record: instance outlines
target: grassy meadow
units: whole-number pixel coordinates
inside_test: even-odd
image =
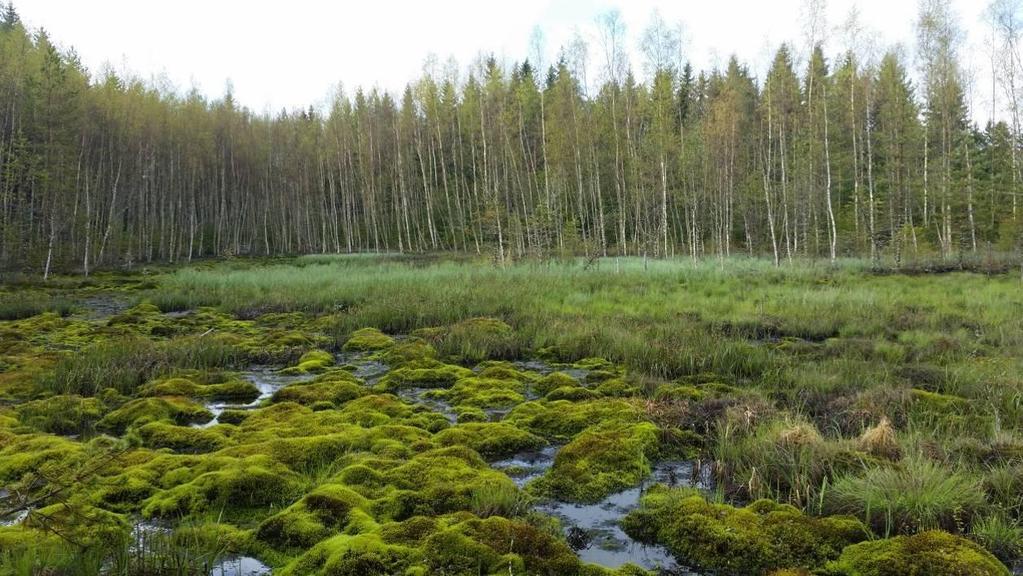
[[[284,575],[467,574],[624,575],[661,574],[884,576],[899,574],[1009,574],[1023,554],[1023,290],[1019,272],[899,273],[863,261],[772,263],[754,258],[706,261],[622,259],[495,265],[468,259],[361,255],[205,262],[183,267],[0,284],[0,574],[204,574],[242,558]],[[557,506],[596,505],[640,485],[643,493],[613,521],[621,543],[661,551],[662,560],[595,542],[605,535],[556,512]],[[530,474],[519,461],[539,451],[552,458]],[[708,480],[660,476],[669,462]]]

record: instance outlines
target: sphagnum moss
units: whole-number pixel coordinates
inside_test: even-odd
[[[1016,478],[1021,459],[1019,352],[1023,346],[1018,283],[1003,275],[875,276],[857,263],[779,268],[755,261],[713,264],[631,261],[587,270],[569,263],[545,267],[434,263],[415,268],[393,260],[329,259],[191,267],[156,278],[158,293],[132,292],[124,308],[100,319],[45,311],[0,324],[0,485],[44,496],[53,485],[72,486],[64,497],[81,515],[60,513],[52,496],[38,504],[66,534],[116,534],[139,515],[178,527],[169,542],[257,556],[287,574],[441,573],[610,574],[609,570],[583,565],[555,531],[528,510],[532,496],[591,501],[640,482],[657,461],[694,450],[713,461],[724,497],[772,496],[744,506],[708,503],[701,494],[655,487],[624,525],[636,539],[662,544],[688,562],[722,573],[888,575],[870,558],[890,556],[902,572],[1005,574],[995,559],[962,536],[918,531],[934,524],[975,538],[1011,561],[1013,527],[1023,519]],[[206,405],[250,402],[254,390],[239,373],[255,362],[302,376],[258,406],[226,409],[212,428],[195,427],[213,417]],[[487,462],[551,445],[562,445],[552,467],[524,491]],[[29,541],[54,550],[67,546],[42,524],[0,527],[0,548],[13,549]],[[882,504],[913,495],[916,505],[890,508],[899,521],[888,527],[877,521],[877,492],[866,485],[883,484]],[[115,554],[96,539],[84,539],[100,556]],[[888,531],[905,536],[855,544]],[[626,566],[619,575],[642,573]]]

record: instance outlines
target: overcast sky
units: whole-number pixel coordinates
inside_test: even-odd
[[[512,0],[508,1],[456,0],[265,1],[259,0],[15,0],[23,20],[32,28],[44,27],[61,46],[74,47],[88,68],[94,72],[107,62],[118,70],[129,70],[145,78],[163,76],[181,91],[193,86],[214,97],[222,95],[228,79],[233,83],[236,100],[257,111],[299,107],[321,103],[339,81],[348,86],[378,87],[396,92],[421,73],[426,56],[434,54],[442,63],[452,56],[465,66],[486,52],[510,63],[530,55],[530,37],[538,26],[544,34],[548,63],[577,32],[591,43],[591,81],[597,78],[600,51],[594,25],[597,15],[618,7],[626,24],[633,69],[643,70],[638,41],[655,8],[668,22],[685,24],[686,57],[702,70],[723,62],[734,52],[761,76],[777,43],[790,40],[802,47],[801,0]],[[830,0],[828,7],[829,26],[839,27],[855,3],[863,25],[877,34],[874,48],[900,43],[912,51],[918,0]],[[962,56],[974,74],[975,117],[987,118],[980,110],[990,110],[991,86],[987,41],[989,31],[980,18],[987,0],[953,0],[967,38]],[[839,51],[843,45],[836,30],[827,45],[829,55]]]

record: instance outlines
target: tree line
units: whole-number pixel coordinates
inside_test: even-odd
[[[641,39],[647,81],[640,81],[630,67],[623,19],[614,11],[601,16],[595,47],[577,38],[547,67],[536,58],[506,67],[486,57],[461,75],[455,66],[425,73],[396,97],[380,90],[337,91],[324,108],[257,114],[237,104],[231,92],[212,101],[193,89],[185,95],[106,70],[92,77],[73,52],[59,50],[44,31],[28,31],[10,4],[0,18],[0,261],[4,269],[81,270],[154,261],[180,262],[208,256],[375,251],[451,251],[491,255],[497,261],[565,255],[724,256],[746,253],[775,259],[859,257],[902,259],[1018,250],[1023,234],[1020,193],[1019,43],[1023,11],[1018,0],[995,0],[988,11],[991,26],[992,98],[1004,104],[983,127],[972,120],[967,72],[961,67],[962,33],[947,0],[921,1],[915,59],[896,47],[874,58],[853,18],[844,28],[848,47],[830,60],[824,52],[827,33],[821,2],[810,2],[804,47],[782,43],[763,79],[734,57],[721,67],[699,72],[683,59],[681,32],[655,14]],[[599,69],[600,81],[588,90],[587,67]]]

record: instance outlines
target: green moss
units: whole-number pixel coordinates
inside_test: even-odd
[[[595,357],[588,357],[577,361],[571,365],[573,368],[587,370],[613,370],[615,367],[613,363],[603,358]]]
[[[273,403],[288,402],[293,402],[305,405],[312,405],[319,402],[328,402],[334,405],[339,406],[366,394],[366,389],[352,375],[345,371],[332,371],[317,378],[310,382],[293,383],[275,392],[271,399]]]
[[[324,372],[329,368],[334,365],[335,361],[333,355],[323,350],[313,350],[305,353],[300,357],[297,365],[282,370],[281,373],[288,375],[298,375]]]
[[[512,455],[519,452],[536,449],[543,446],[547,443],[541,438],[528,432],[504,423],[470,423],[457,425],[442,431],[435,435],[434,440],[442,446],[461,445],[467,446],[478,452],[485,458],[498,458]]]
[[[150,303],[144,302],[126,310],[109,318],[107,322],[108,326],[156,324],[159,319],[163,318],[161,310],[156,306]]]
[[[143,387],[140,391],[140,395],[147,396],[182,396],[215,400],[226,400],[242,402],[249,402],[258,397],[260,393],[257,387],[249,381],[232,379],[214,383],[201,383],[189,378],[176,377],[156,381]]]
[[[98,489],[95,495],[97,501],[107,508],[115,511],[126,512],[133,512],[137,511],[142,501],[151,496],[159,490],[160,477],[158,471],[142,466],[128,467],[122,473],[115,476]]]
[[[505,475],[490,468],[476,451],[463,446],[451,446],[443,448],[426,450],[403,462],[365,459],[345,469],[339,476],[348,485],[367,497],[377,499],[373,508],[374,515],[381,519],[401,520],[418,515],[433,516],[472,509],[474,494],[481,485],[510,482]]]
[[[704,393],[694,386],[682,384],[665,384],[658,387],[654,393],[654,399],[658,401],[687,402],[700,400],[704,397]]]
[[[540,396],[545,396],[556,389],[568,387],[581,387],[580,383],[573,377],[563,372],[552,372],[534,383],[533,387],[536,394]]]
[[[371,394],[351,401],[346,404],[337,416],[343,421],[368,427],[414,416],[416,410],[411,406],[401,401],[398,397],[388,394]]]
[[[669,489],[662,486],[650,490],[642,500],[641,507],[626,517],[623,527],[630,536],[644,543],[659,543],[667,547],[676,557],[685,558],[700,568],[724,575],[764,574],[774,570],[793,568],[819,569],[828,561],[836,559],[845,547],[865,539],[869,533],[865,526],[853,518],[839,516],[822,518],[807,517],[793,507],[766,500],[759,500],[744,508],[709,503],[694,491],[683,489]]]
[[[642,422],[645,417],[642,408],[635,403],[616,399],[601,399],[589,401],[575,402],[564,400],[548,402],[526,402],[518,405],[505,417],[504,421],[527,429],[536,434],[553,441],[566,441],[593,424],[607,421],[629,423]]]
[[[352,333],[348,340],[344,344],[343,349],[350,351],[378,351],[392,346],[395,342],[393,338],[374,328],[362,328]]]
[[[281,576],[354,576],[394,574],[403,574],[419,555],[414,549],[403,546],[386,544],[375,534],[341,534],[320,542],[289,564],[280,572]]]
[[[301,493],[304,485],[301,478],[286,468],[262,456],[224,461],[215,466],[213,461],[208,464],[216,470],[206,471],[193,476],[194,471],[187,471],[191,478],[187,481],[153,495],[144,502],[142,512],[147,517],[176,517],[216,510],[234,513],[255,508],[261,509],[291,501]]]
[[[511,361],[488,360],[480,363],[476,367],[477,373],[480,377],[494,379],[513,380],[525,383],[535,382],[541,379],[539,375],[535,373],[518,369]]]
[[[368,506],[367,500],[343,485],[329,484],[318,488],[281,512],[268,518],[261,523],[256,532],[256,538],[277,549],[307,548],[342,530],[349,520],[353,509]]]
[[[490,517],[483,520],[471,519],[462,525],[462,529],[476,540],[488,546],[504,556],[512,555],[521,556],[526,574],[574,574],[582,568],[576,555],[563,541],[538,527],[520,521],[497,517]]]
[[[150,422],[165,421],[183,425],[208,422],[214,416],[203,406],[187,398],[170,396],[170,397],[143,398],[130,401],[123,406],[109,413],[99,421],[97,427],[102,430],[114,433],[121,433],[131,425],[142,425]]]
[[[245,421],[253,412],[249,410],[233,409],[226,409],[218,416],[218,423],[237,425]]]
[[[59,549],[63,542],[60,537],[52,532],[29,527],[21,525],[13,526],[0,526],[0,553],[5,555],[12,560],[26,554],[37,554],[45,558],[47,551]],[[1,561],[0,566],[4,566]]]
[[[61,435],[83,434],[92,430],[105,412],[105,406],[96,398],[85,398],[75,395],[59,395],[45,399],[27,402],[17,406],[18,417],[22,423],[39,430]]]
[[[845,548],[839,559],[828,566],[830,573],[846,576],[899,576],[909,574],[959,575],[964,576],[1008,576],[1010,571],[992,555],[978,545],[964,538],[937,531],[929,531],[910,536],[901,536],[890,539],[859,543]]]
[[[658,430],[652,423],[618,424],[612,422],[596,425],[584,431],[559,451],[551,468],[543,477],[536,481],[535,489],[542,493],[562,500],[578,502],[595,502],[613,493],[637,484],[650,473],[650,458],[658,451]]]
[[[378,353],[377,358],[382,362],[393,368],[401,367],[407,364],[414,363],[420,364],[429,363],[435,360],[437,353],[435,349],[427,342],[418,338],[412,338],[408,340],[398,342]]]
[[[122,516],[88,504],[82,504],[72,501],[67,503],[59,503],[38,509],[30,513],[24,523],[26,527],[55,531],[67,539],[85,548],[108,545],[125,540],[129,531],[128,521]]]
[[[86,452],[83,444],[60,437],[42,434],[33,434],[4,438],[0,444],[0,483],[16,482],[29,473],[43,474],[47,477],[60,478],[85,458]]]
[[[152,448],[165,448],[184,453],[203,453],[217,451],[227,446],[230,442],[227,436],[217,427],[208,429],[174,425],[164,422],[157,421],[148,423],[135,430],[146,446]]]
[[[497,379],[473,376],[458,380],[451,388],[443,392],[443,397],[455,405],[464,405],[485,408],[501,408],[515,406],[525,401],[524,393],[526,388],[523,383],[517,380]]]
[[[565,400],[572,401],[582,401],[595,399],[600,396],[597,392],[578,386],[566,386],[555,389],[546,395],[545,399],[549,401]]]
[[[380,530],[381,537],[387,544],[399,544],[407,546],[418,546],[424,538],[435,532],[438,528],[438,521],[432,517],[422,516],[414,516],[400,522],[391,522],[381,525]]]
[[[463,405],[456,407],[456,412],[457,422],[461,424],[473,422],[485,422],[489,419],[486,413],[482,408]]]
[[[414,361],[390,371],[379,383],[380,388],[384,390],[395,390],[405,388],[445,388],[451,386],[460,379],[473,376],[473,372],[465,367],[432,361]]]
[[[604,397],[619,398],[625,398],[638,396],[641,392],[640,388],[629,383],[623,378],[612,378],[601,382],[594,389],[598,394]]]

